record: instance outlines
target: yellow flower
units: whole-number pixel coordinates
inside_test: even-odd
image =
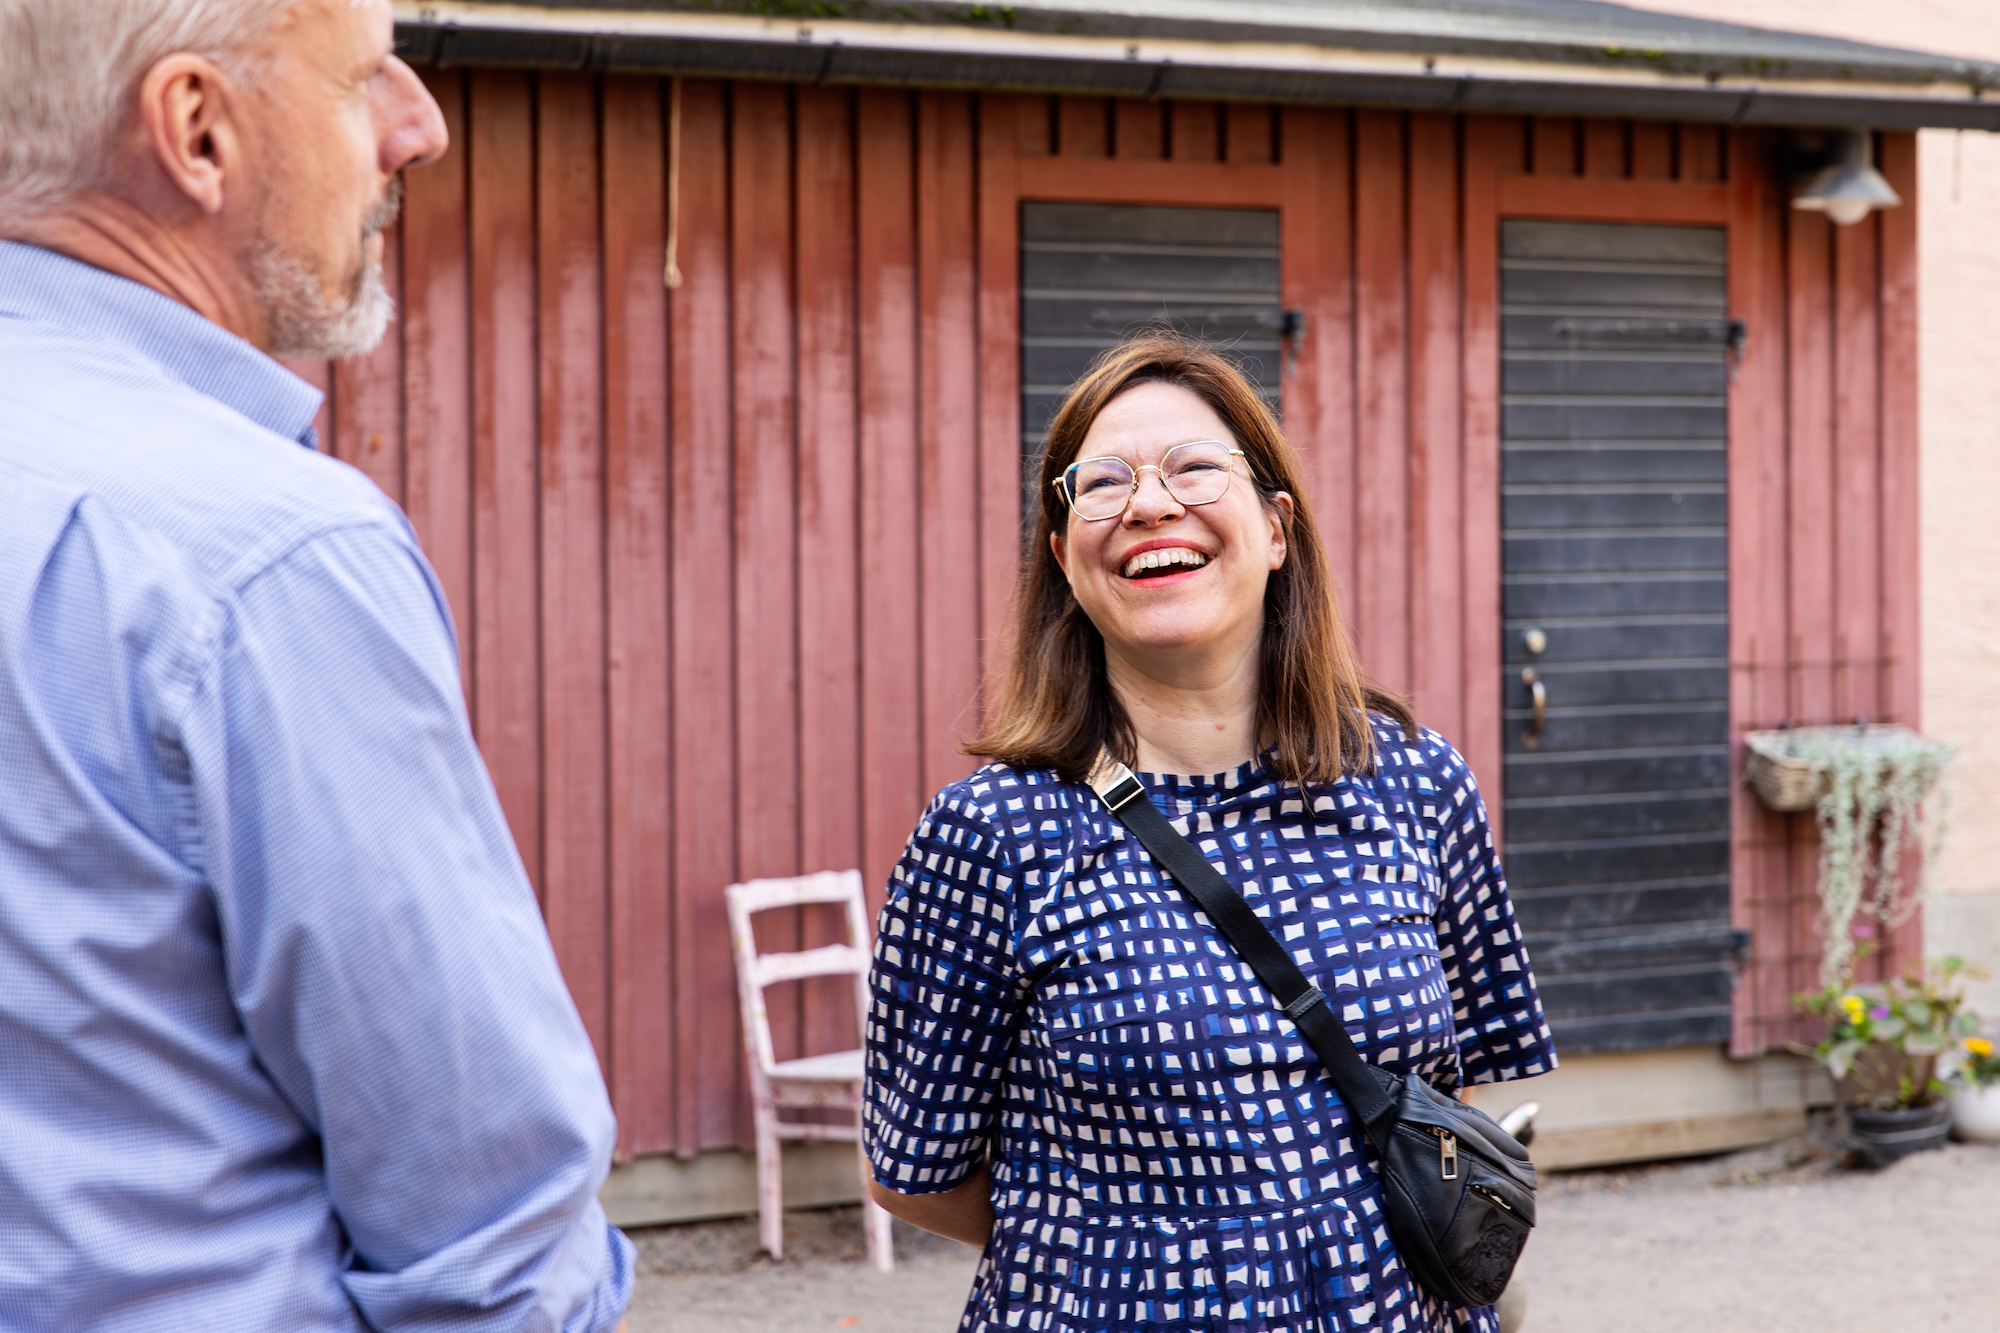
[[[1859,997],[1852,994],[1842,997],[1841,1004],[1850,1021],[1859,1021],[1865,1011],[1865,1002]]]
[[[1975,1056],[1984,1057],[1991,1056],[1994,1050],[1994,1045],[1992,1041],[1983,1037],[1972,1037],[1965,1039],[1964,1044],[1966,1050]]]

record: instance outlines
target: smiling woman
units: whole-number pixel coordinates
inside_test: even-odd
[[[1047,767],[1080,781],[1103,751],[1147,771],[1209,772],[1273,745],[1278,772],[1294,783],[1322,785],[1370,762],[1374,742],[1366,717],[1372,710],[1414,730],[1407,703],[1367,682],[1337,611],[1322,541],[1304,494],[1298,457],[1262,398],[1233,362],[1199,343],[1158,335],[1133,340],[1106,354],[1074,387],[1051,421],[1041,466],[1040,506],[1018,590],[1011,662],[991,728],[970,751],[1024,767]],[[1210,499],[1161,467],[1170,451],[1184,455],[1206,441],[1224,445],[1228,484]],[[1174,548],[1201,556],[1200,577],[1131,579],[1115,563]],[[1102,488],[1086,496],[1073,489],[1075,478],[1103,475],[1108,463],[1130,478],[1124,504],[1101,510]],[[1156,754],[1133,725],[1132,706],[1181,721],[1144,729],[1161,743],[1198,744],[1195,753]],[[1195,700],[1204,726],[1185,726]]]
[[[1083,781],[1105,752],[1136,768],[1148,797],[1234,886],[1325,993],[1366,1061],[1446,1088],[1547,1072],[1556,1060],[1475,785],[1459,753],[1363,676],[1343,629],[1294,450],[1241,371],[1211,348],[1152,336],[1108,352],[1054,414],[1041,464],[1042,502],[1016,601],[1011,664],[989,732],[968,748],[993,761],[933,799],[894,874],[880,925],[867,1044],[866,1136],[878,1202],[919,1225],[985,1248],[961,1329],[1028,1326],[1060,1333],[1226,1328],[1234,1333],[1494,1330],[1493,1311],[1455,1307],[1414,1283],[1387,1230],[1373,1152],[1310,1047],[1230,944]]]

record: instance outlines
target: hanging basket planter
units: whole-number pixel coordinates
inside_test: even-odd
[[[1866,765],[1884,770],[1911,768],[1923,787],[1917,798],[1928,796],[1952,751],[1948,746],[1928,741],[1910,729],[1897,726],[1821,726],[1746,733],[1746,781],[1763,805],[1776,812],[1793,813],[1814,809],[1830,789],[1837,769]]]
[[[1858,914],[1892,930],[1910,917],[1920,901],[1949,818],[1944,804],[1926,821],[1923,804],[1938,787],[1954,749],[1903,727],[1860,725],[1765,730],[1747,734],[1745,780],[1766,807],[1784,813],[1814,810],[1821,838],[1819,889],[1822,905],[1822,983],[1829,988],[1845,984],[1854,946],[1853,931]],[[1925,853],[1919,877],[1901,874],[1906,845]]]
[[[1776,812],[1794,813],[1812,809],[1828,779],[1825,767],[1814,759],[1792,752],[1791,739],[1801,733],[1795,730],[1750,732],[1745,736],[1746,754],[1745,780],[1765,807]]]

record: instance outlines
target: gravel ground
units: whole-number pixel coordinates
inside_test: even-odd
[[[1524,1333],[1878,1333],[1882,1330],[1997,1329],[1989,1290],[2000,1240],[2000,1149],[1954,1145],[1873,1174],[1842,1170],[1822,1140],[1803,1139],[1728,1156],[1653,1167],[1572,1173],[1549,1178],[1542,1191],[1541,1222],[1519,1273],[1530,1300]],[[788,1214],[784,1263],[759,1258],[751,1220],[638,1231],[640,1274],[630,1333],[791,1333],[795,1330],[853,1329],[860,1333],[952,1333],[977,1259],[972,1250],[897,1225],[897,1272],[880,1275],[865,1263],[857,1208]]]
[[[1522,1269],[1530,1306],[1521,1333],[1605,1333],[1609,1330],[1672,1330],[1676,1333],[1879,1333],[1885,1330],[2000,1329],[1990,1287],[2000,1236],[2000,1149],[1962,1144],[1910,1158],[1878,1173],[1839,1170],[1825,1149],[1801,1142],[1696,1163],[1631,1171],[1577,1173],[1553,1178]]]
[[[788,1212],[785,1221],[785,1260],[776,1263],[759,1251],[755,1218],[636,1230],[638,1280],[629,1318],[630,1333],[782,1333],[847,1329],[862,1333],[953,1333],[979,1257],[971,1248],[895,1223],[895,1272],[882,1274],[867,1263],[858,1207]]]

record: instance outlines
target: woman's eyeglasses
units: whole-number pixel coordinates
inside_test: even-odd
[[[1180,444],[1166,451],[1158,465],[1143,465],[1135,469],[1122,458],[1110,456],[1077,460],[1053,482],[1075,515],[1089,522],[1117,518],[1124,513],[1139,485],[1139,473],[1155,471],[1170,494],[1182,506],[1196,506],[1216,501],[1227,491],[1234,459],[1245,455],[1223,441],[1207,440]]]

